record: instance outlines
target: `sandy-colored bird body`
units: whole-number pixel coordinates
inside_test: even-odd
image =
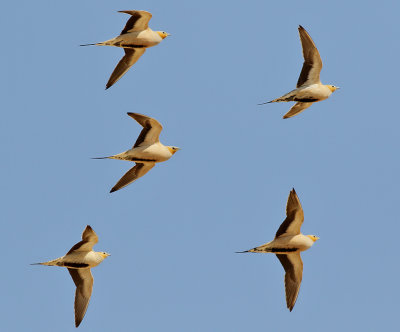
[[[66,267],[74,269],[85,268],[90,268],[95,267],[101,263],[106,257],[102,252],[88,251],[90,252],[84,251],[74,251],[61,257],[47,262],[37,263],[41,265]],[[73,266],[77,263],[81,264],[83,266]]]
[[[103,42],[96,43],[96,46],[112,46],[126,48],[138,48],[143,47],[147,48],[155,46],[159,44],[163,39],[160,35],[160,32],[147,28],[146,30],[140,31],[134,31],[124,34]]]
[[[304,251],[310,248],[319,238],[314,235],[303,235],[300,231],[304,218],[304,214],[298,196],[293,188],[289,195],[286,208],[286,218],[280,226],[273,240],[267,243],[249,250],[244,251],[240,253],[252,252],[253,253],[272,253],[276,255],[284,268],[285,272],[285,290],[287,307],[292,311],[297,299],[302,279],[303,269],[303,263],[301,259],[300,252]]]
[[[90,269],[100,264],[109,254],[105,252],[96,252],[92,250],[93,246],[98,242],[98,237],[92,228],[88,224],[82,234],[82,240],[76,244],[69,250],[67,254],[59,258],[46,262],[31,264],[35,265],[58,266],[67,268],[76,286],[74,307],[75,311],[75,326],[78,327],[82,321],[86,313],[92,292],[93,286],[93,277]]]
[[[284,119],[292,117],[300,113],[309,107],[314,103],[327,99],[332,93],[339,88],[335,86],[322,84],[320,80],[320,74],[322,67],[322,61],[319,53],[313,41],[307,31],[302,26],[298,26],[299,34],[302,46],[304,61],[302,69],[295,89],[280,97],[259,105],[278,102],[297,102],[283,117]]]
[[[299,88],[295,89],[284,95],[271,101],[271,102],[283,102],[296,101],[300,101],[304,103],[309,102],[316,102],[321,101],[327,99],[331,95],[334,90],[329,86],[321,84],[316,83],[309,85],[302,86]]]
[[[84,46],[94,45],[99,46],[111,46],[120,47],[124,49],[125,54],[115,68],[106,85],[106,89],[110,88],[114,84],[136,63],[141,56],[145,53],[146,49],[157,45],[170,34],[163,31],[154,31],[148,27],[148,23],[152,17],[152,14],[146,11],[140,10],[129,10],[127,11],[118,11],[121,13],[125,13],[131,15],[120,35],[114,38],[99,43],[80,45]]]
[[[109,159],[116,159],[130,161],[142,161],[156,162],[156,163],[165,161],[171,158],[173,154],[170,149],[170,148],[166,146],[159,142],[155,142],[154,144],[136,147],[115,155],[109,157]]]
[[[272,252],[276,254],[278,253],[287,254],[289,249],[291,253],[292,252],[300,252],[304,251],[308,249],[316,242],[312,240],[309,236],[301,234],[296,235],[282,236],[277,238],[272,241],[258,247],[249,250],[248,252]]]
[[[172,157],[179,149],[179,148],[172,146],[164,146],[159,140],[159,136],[163,128],[161,124],[156,120],[150,117],[137,113],[128,113],[128,115],[137,121],[143,128],[132,148],[121,153],[107,157],[95,158],[93,159],[115,159],[135,162],[137,164],[129,170],[117,183],[111,190],[110,192],[114,192],[128,185],[144,175],[155,166],[156,163],[164,162]]]

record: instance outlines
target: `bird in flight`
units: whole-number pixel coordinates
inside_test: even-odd
[[[245,251],[239,252],[242,253],[252,252],[257,253],[275,253],[285,271],[285,288],[287,308],[292,311],[297,299],[302,279],[303,269],[303,263],[299,252],[309,249],[319,238],[314,235],[305,235],[301,234],[300,229],[304,220],[304,213],[297,195],[293,187],[289,195],[286,208],[286,218],[280,226],[275,236],[274,240],[258,247]]]
[[[87,225],[82,234],[82,241],[79,242],[72,247],[65,256],[47,262],[31,264],[34,265],[58,266],[67,268],[76,286],[74,309],[75,307],[75,326],[78,327],[83,319],[85,315],[91,297],[93,286],[93,277],[90,269],[100,264],[109,254],[105,252],[96,252],[92,250],[93,246],[98,242],[98,238],[91,226]]]
[[[295,89],[284,95],[271,101],[260,104],[260,105],[277,102],[288,102],[295,101],[296,103],[283,117],[284,119],[293,117],[312,105],[312,103],[327,99],[333,92],[339,88],[333,85],[325,85],[320,82],[320,74],[322,67],[322,61],[318,51],[312,39],[305,29],[300,25],[298,29],[302,46],[304,61],[302,69]]]
[[[143,128],[133,147],[127,151],[107,157],[93,158],[94,159],[115,159],[131,161],[135,162],[137,164],[127,172],[116,184],[111,190],[110,193],[118,190],[128,185],[144,175],[156,165],[154,164],[170,159],[180,148],[173,146],[165,146],[158,140],[163,127],[158,121],[150,117],[136,113],[126,113],[131,117],[137,121]]]
[[[80,46],[98,45],[99,46],[115,46],[124,48],[125,55],[119,62],[110,77],[106,85],[106,90],[114,84],[131,68],[144,53],[147,48],[154,46],[158,44],[170,34],[163,31],[154,31],[148,27],[148,23],[152,17],[152,14],[146,11],[140,10],[129,10],[127,11],[118,11],[121,13],[125,13],[131,15],[120,35],[112,39],[102,42],[91,44],[85,44]]]

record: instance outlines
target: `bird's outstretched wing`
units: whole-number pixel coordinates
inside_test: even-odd
[[[302,279],[303,268],[303,264],[301,258],[300,253],[292,253],[288,254],[276,254],[277,257],[281,263],[285,271],[285,289],[287,308],[292,311],[297,299]]]
[[[147,49],[143,47],[141,48],[124,48],[125,54],[121,60],[119,62],[112,73],[106,85],[106,89],[110,88],[113,85],[131,68],[144,53]]]
[[[303,85],[307,85],[316,83],[320,83],[320,72],[322,68],[322,61],[320,57],[319,53],[313,41],[310,36],[305,29],[301,26],[298,27],[299,33],[302,46],[304,61],[303,65],[297,84],[297,88]]]
[[[91,251],[94,245],[98,242],[98,238],[91,226],[87,225],[85,229],[82,234],[82,241],[81,241],[76,244],[68,251],[67,255],[74,251]]]
[[[151,144],[159,142],[159,136],[163,128],[161,124],[156,120],[150,117],[137,113],[126,113],[131,117],[137,121],[143,128],[134,145],[133,148],[138,147],[141,143]]]
[[[301,226],[304,220],[304,215],[302,207],[299,199],[294,189],[294,188],[290,191],[289,195],[286,208],[286,214],[287,216],[283,223],[280,226],[276,234],[275,239],[281,236],[296,235],[300,234]]]
[[[111,190],[110,193],[114,192],[121,189],[126,186],[133,182],[144,175],[151,169],[155,166],[155,163],[136,163],[136,165],[127,172],[117,183]]]
[[[75,311],[75,324],[77,328],[85,316],[92,292],[93,286],[93,279],[90,268],[84,269],[75,269],[67,268],[76,286],[75,299],[74,305]]]
[[[300,113],[312,105],[312,103],[310,102],[297,102],[296,104],[292,106],[290,110],[283,116],[283,119],[290,118]]]
[[[131,32],[138,31],[142,31],[148,28],[148,23],[152,17],[152,14],[146,11],[138,10],[129,10],[127,11],[118,11],[121,13],[125,13],[131,15],[124,28],[121,32],[121,35]]]

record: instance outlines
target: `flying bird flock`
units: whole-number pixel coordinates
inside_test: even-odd
[[[289,194],[286,209],[286,218],[280,226],[273,240],[265,244],[241,253],[270,253],[275,254],[285,270],[284,282],[287,308],[292,311],[298,298],[303,272],[303,264],[300,253],[310,248],[319,238],[314,235],[303,235],[300,230],[304,219],[304,214],[299,198],[293,188]],[[112,188],[110,192],[115,192],[127,186],[145,175],[158,163],[167,161],[180,149],[174,146],[165,146],[160,142],[159,137],[163,127],[157,120],[151,117],[137,113],[127,113],[130,117],[137,121],[143,128],[132,148],[122,153],[93,159],[118,159],[136,163]],[[98,237],[92,228],[88,225],[83,231],[82,240],[71,248],[65,256],[43,263],[35,263],[42,265],[63,267],[67,268],[76,287],[75,298],[75,327],[80,325],[86,313],[93,289],[93,277],[90,269],[101,263],[109,254],[105,252],[93,252],[93,247],[98,241]],[[97,43],[81,45],[113,46],[123,48],[125,54],[114,69],[106,85],[106,90],[112,86],[132,67],[145,52],[149,48],[157,45],[170,34],[163,31],[154,31],[147,26],[153,14],[142,10],[119,11],[130,16],[125,26],[118,37]],[[295,102],[294,106],[284,115],[284,119],[294,117],[315,103],[326,99],[339,87],[321,84],[320,75],[322,67],[322,61],[319,53],[308,32],[300,25],[298,29],[303,53],[304,63],[295,89],[280,97],[263,104],[279,102]],[[140,93],[134,97],[140,98]]]

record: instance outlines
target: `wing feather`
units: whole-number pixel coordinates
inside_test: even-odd
[[[313,41],[310,36],[305,29],[301,26],[298,27],[301,42],[304,60],[303,66],[297,84],[297,88],[303,85],[307,85],[316,83],[320,83],[320,72],[322,68],[322,61],[318,51]]]
[[[290,110],[283,116],[283,119],[290,118],[300,113],[306,109],[311,106],[312,102],[297,102],[296,104],[292,106]]]
[[[286,207],[286,214],[287,216],[283,223],[280,226],[276,234],[275,239],[281,236],[296,235],[300,234],[301,226],[304,220],[304,215],[302,207],[299,199],[296,193],[294,188],[290,191]]]
[[[106,85],[106,89],[110,88],[113,85],[133,66],[144,53],[146,50],[146,48],[124,48],[125,54],[119,62],[112,73]]]
[[[303,264],[301,258],[300,253],[292,253],[290,254],[276,254],[277,257],[281,263],[285,271],[285,289],[287,308],[292,311],[297,299],[299,292],[302,279],[303,269]]]
[[[152,14],[146,11],[136,10],[130,10],[126,11],[118,11],[121,13],[125,13],[131,15],[124,28],[121,32],[121,35],[131,32],[136,31],[142,31],[147,29],[148,27],[148,23],[152,17]]]
[[[144,175],[151,169],[155,166],[155,163],[135,163],[137,164],[126,173],[124,175],[111,190],[110,193],[114,192],[121,189],[126,186],[133,182]]]
[[[143,143],[151,144],[159,142],[159,136],[163,128],[161,124],[156,120],[150,117],[137,113],[126,113],[131,117],[137,121],[143,128],[134,145],[133,148],[137,147]]]
[[[85,269],[75,269],[67,268],[76,286],[75,299],[74,305],[75,313],[75,324],[77,328],[83,319],[87,310],[90,299],[92,293],[93,285],[93,277],[89,268]]]
[[[82,234],[82,241],[81,241],[76,244],[70,249],[66,255],[67,255],[74,251],[91,251],[94,245],[98,242],[98,238],[96,234],[89,224],[88,224]]]

